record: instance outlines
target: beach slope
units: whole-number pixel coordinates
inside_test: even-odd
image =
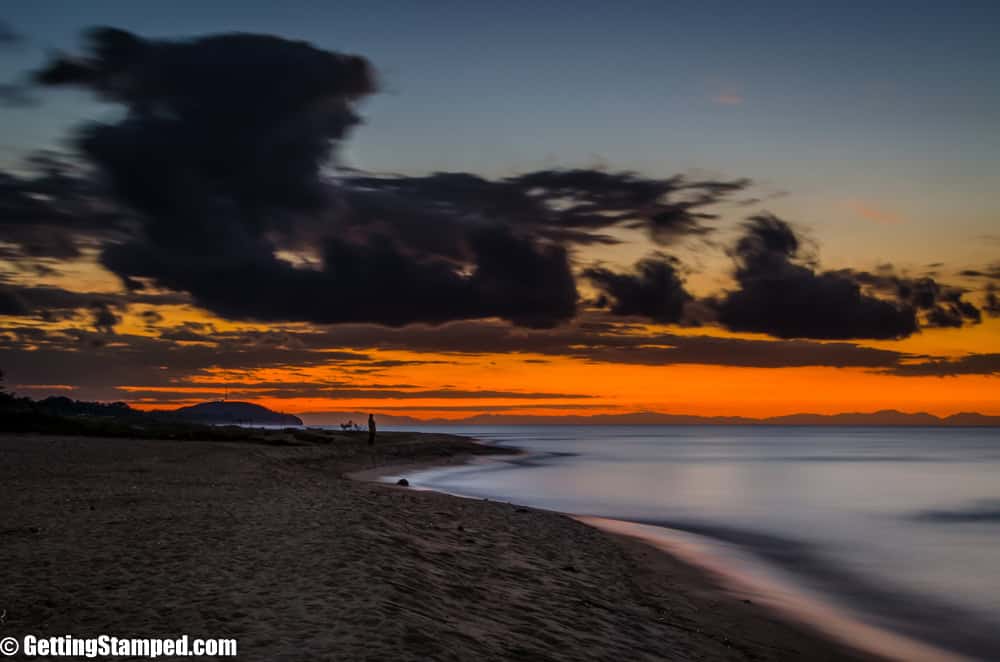
[[[267,443],[168,441],[8,435],[0,437],[0,541],[4,565],[0,610],[7,610],[0,635],[74,635],[235,637],[243,660],[336,660],[842,660],[863,658],[718,588],[705,575],[642,543],[619,539],[560,514],[346,479],[345,474],[392,463],[450,461],[491,450],[450,435],[383,434],[374,450],[367,448],[362,435],[318,434],[268,438]]]

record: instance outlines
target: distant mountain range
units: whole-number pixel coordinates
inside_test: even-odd
[[[480,414],[459,419],[422,419],[406,416],[375,413],[377,421],[384,425],[400,426],[405,425],[668,425],[785,425],[838,426],[974,426],[986,427],[1000,426],[1000,416],[990,416],[977,413],[962,413],[941,417],[926,413],[908,413],[895,410],[883,410],[870,413],[846,413],[830,415],[804,413],[764,418],[755,418],[732,416],[710,417],[643,412],[622,414],[545,416],[505,414]],[[367,420],[367,412],[309,412],[301,414],[307,425],[336,425],[351,420],[362,424]]]
[[[265,407],[253,403],[230,401],[213,401],[180,408],[172,411],[158,412],[162,416],[192,422],[210,424],[278,425],[289,426],[303,425],[303,421],[297,416],[275,412]]]
[[[942,417],[926,413],[908,413],[895,410],[885,410],[868,413],[844,413],[831,415],[803,413],[764,418],[731,416],[709,417],[651,412],[638,412],[622,414],[546,416],[511,414],[479,414],[458,419],[422,419],[409,416],[379,413],[375,408],[374,413],[379,425],[398,426],[498,425],[727,425],[878,426],[1000,427],[1000,417],[973,413],[960,413]],[[64,397],[52,397],[37,401],[0,392],[0,415],[28,412],[66,418],[118,419],[140,423],[144,420],[173,421],[202,424],[272,425],[277,426],[320,425],[338,425],[351,421],[363,427],[367,425],[368,412],[307,412],[298,416],[277,412],[257,404],[246,402],[222,401],[205,402],[173,410],[139,411],[122,402],[110,403],[77,401]]]

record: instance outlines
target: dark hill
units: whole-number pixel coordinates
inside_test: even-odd
[[[181,419],[187,421],[210,424],[236,424],[297,426],[303,424],[301,419],[294,415],[278,413],[259,405],[246,402],[214,401],[181,408],[169,412],[170,418]]]

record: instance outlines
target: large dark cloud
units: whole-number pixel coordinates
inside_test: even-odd
[[[306,43],[259,35],[228,34],[183,41],[151,41],[115,28],[98,28],[89,33],[89,52],[80,57],[58,56],[36,75],[39,82],[46,85],[79,85],[127,108],[127,117],[115,124],[91,124],[78,139],[84,152],[108,172],[118,192],[137,209],[157,216],[157,221],[196,227],[210,213],[237,213],[248,231],[265,229],[270,219],[267,210],[316,204],[322,195],[318,170],[331,154],[333,141],[340,140],[358,120],[352,102],[375,91],[374,74],[365,58],[317,50]],[[243,205],[243,210],[226,209],[231,204]]]
[[[92,31],[82,56],[56,56],[35,78],[43,85],[79,85],[125,108],[125,116],[115,123],[93,123],[80,129],[76,143],[81,153],[107,178],[116,199],[135,214],[134,233],[105,239],[101,263],[129,283],[138,278],[191,295],[197,304],[229,318],[337,323],[363,321],[394,325],[494,317],[527,327],[552,327],[575,316],[578,295],[570,261],[574,247],[619,241],[607,231],[613,228],[642,229],[658,244],[710,232],[705,223],[717,217],[710,207],[746,187],[748,182],[645,177],[591,170],[545,170],[494,181],[463,173],[443,173],[422,177],[390,177],[350,174],[331,179],[326,176],[336,146],[359,120],[355,104],[376,89],[375,75],[365,58],[320,50],[308,44],[262,35],[233,34],[174,41],[145,39],[119,29],[103,28]]]
[[[888,273],[841,271],[818,271],[815,266],[800,258],[800,239],[786,222],[770,214],[760,214],[747,220],[744,234],[732,249],[736,267],[734,275],[739,287],[716,302],[719,321],[730,330],[763,333],[783,338],[848,339],[862,338],[895,339],[912,335],[922,326],[959,326],[980,321],[979,309],[962,299],[962,289],[940,284],[930,277],[911,279]]]
[[[125,279],[145,278],[164,287],[190,293],[196,303],[229,318],[325,322],[369,321],[390,324],[497,316],[525,326],[549,326],[574,316],[577,296],[566,248],[533,232],[517,232],[502,223],[480,223],[464,229],[457,241],[462,249],[450,255],[426,251],[398,237],[371,231],[353,233],[342,223],[344,195],[323,185],[322,170],[336,144],[358,120],[353,102],[375,90],[374,74],[364,58],[318,50],[304,43],[257,35],[224,35],[186,41],[152,41],[106,27],[92,32],[89,52],[83,57],[58,57],[37,75],[43,85],[79,84],[127,107],[127,116],[118,123],[89,125],[79,133],[79,149],[106,174],[119,198],[138,213],[141,223],[139,234],[105,248],[101,263]],[[322,247],[311,266],[294,265],[277,254],[294,246],[302,225],[321,234],[311,243]],[[426,222],[420,230],[423,236],[450,230]]]

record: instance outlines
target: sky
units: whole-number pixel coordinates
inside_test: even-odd
[[[6,172],[0,196],[0,361],[8,389],[37,397],[54,394],[164,408],[230,395],[285,411],[375,411],[451,418],[483,412],[573,414],[639,411],[760,416],[806,411],[1000,412],[997,282],[1000,278],[1000,46],[994,36],[1000,8],[991,2],[779,3],[425,3],[177,3],[159,9],[126,2],[33,3],[0,13],[0,168]],[[84,30],[109,25],[103,55],[88,52]],[[59,52],[88,58],[58,70]],[[58,163],[31,161],[41,151]]]

